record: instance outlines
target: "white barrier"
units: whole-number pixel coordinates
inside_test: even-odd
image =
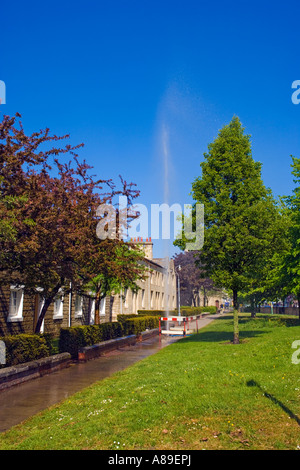
[[[185,335],[190,334],[195,331],[190,329],[190,325],[191,321],[196,321],[196,329],[198,333],[198,321],[201,317],[201,314],[196,316],[183,316],[161,317],[159,320],[159,337],[161,334],[172,335],[180,335],[187,336]],[[162,328],[162,322],[167,322],[168,327],[165,329]],[[169,327],[169,322],[177,323],[177,326],[171,325],[173,326]]]

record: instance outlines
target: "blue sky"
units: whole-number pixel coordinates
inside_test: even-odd
[[[71,144],[84,142],[85,146],[80,154],[92,165],[97,176],[117,180],[120,173],[127,181],[136,183],[141,194],[138,202],[147,205],[164,202],[165,174],[164,170],[163,135],[168,137],[168,169],[169,203],[188,204],[191,184],[200,173],[200,163],[209,143],[213,141],[219,129],[237,115],[252,138],[253,158],[263,163],[262,173],[265,184],[277,195],[290,194],[293,188],[290,154],[300,157],[300,106],[292,103],[292,81],[300,79],[299,40],[299,2],[243,1],[144,0],[140,1],[54,1],[46,3],[30,1],[5,2],[1,7],[1,44],[0,77],[6,84],[6,104],[0,107],[0,114],[22,113],[24,129],[29,133],[47,127],[56,135],[71,133]],[[162,256],[161,244],[155,243],[155,256]]]

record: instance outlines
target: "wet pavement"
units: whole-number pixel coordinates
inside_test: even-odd
[[[127,346],[111,352],[103,356],[89,361],[85,363],[75,363],[67,368],[24,383],[11,388],[0,391],[0,432],[3,432],[45,409],[64,400],[70,396],[84,388],[113,374],[118,371],[122,370],[142,359],[147,357],[181,338],[181,336],[167,336],[163,335],[160,337],[157,335],[133,346]],[[198,329],[202,328],[215,319],[220,315],[215,315],[198,320]]]
[[[74,363],[69,367],[42,377],[29,381],[25,383],[0,392],[0,433],[4,431],[45,409],[65,399],[71,395],[96,382],[110,376],[116,372],[124,369],[138,361],[155,353],[162,348],[179,339],[172,337],[161,337],[155,336],[133,346],[127,346],[111,352],[103,356],[89,361],[85,363]]]

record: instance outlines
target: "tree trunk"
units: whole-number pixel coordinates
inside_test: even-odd
[[[49,307],[55,296],[50,298],[45,299],[44,304],[41,311],[36,323],[35,330],[35,334],[39,334],[41,329],[42,323],[45,317],[47,311]]]
[[[297,295],[298,305],[298,310],[299,322],[300,320],[300,294],[298,297]]]
[[[238,307],[237,292],[235,289],[233,292],[233,304],[234,308],[233,317],[234,330],[233,339],[233,344],[239,344],[239,333],[238,314]]]
[[[101,295],[99,290],[96,294],[95,305],[95,318],[94,323],[97,325],[101,324],[100,323],[100,311]]]
[[[36,323],[35,330],[35,334],[39,334],[41,329],[41,326],[46,314],[49,307],[59,291],[60,287],[61,289],[62,284],[60,284],[56,286],[52,292],[51,296],[48,296],[50,297],[44,299],[44,304],[41,311]]]
[[[255,299],[251,297],[251,318],[255,318],[256,316],[255,300]]]

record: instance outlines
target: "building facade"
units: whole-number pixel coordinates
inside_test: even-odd
[[[173,259],[153,259],[153,243],[148,238],[144,243],[141,239],[137,243],[144,249],[145,255],[144,262],[148,269],[146,279],[138,282],[139,290],[135,293],[128,289],[118,294],[109,296],[102,300],[100,307],[100,322],[117,321],[118,314],[135,314],[140,310],[173,310],[177,305],[176,278]],[[27,295],[23,288],[11,285],[9,286],[0,286],[0,336],[24,333],[33,333],[43,305],[42,291],[37,291],[35,296]],[[93,324],[95,319],[95,302],[92,298],[80,296],[75,293],[64,294],[60,292],[48,309],[42,324],[41,333],[50,333],[57,337],[61,328],[66,327]]]
[[[117,314],[131,314],[136,313],[140,310],[174,310],[177,306],[177,286],[175,268],[173,260],[168,258],[153,258],[153,244],[150,238],[145,241],[138,239],[135,243],[141,247],[145,253],[145,257],[144,262],[148,269],[148,275],[145,280],[138,281],[139,291],[135,293],[128,289],[118,295],[113,297],[112,302],[111,311],[112,321],[116,320]]]

